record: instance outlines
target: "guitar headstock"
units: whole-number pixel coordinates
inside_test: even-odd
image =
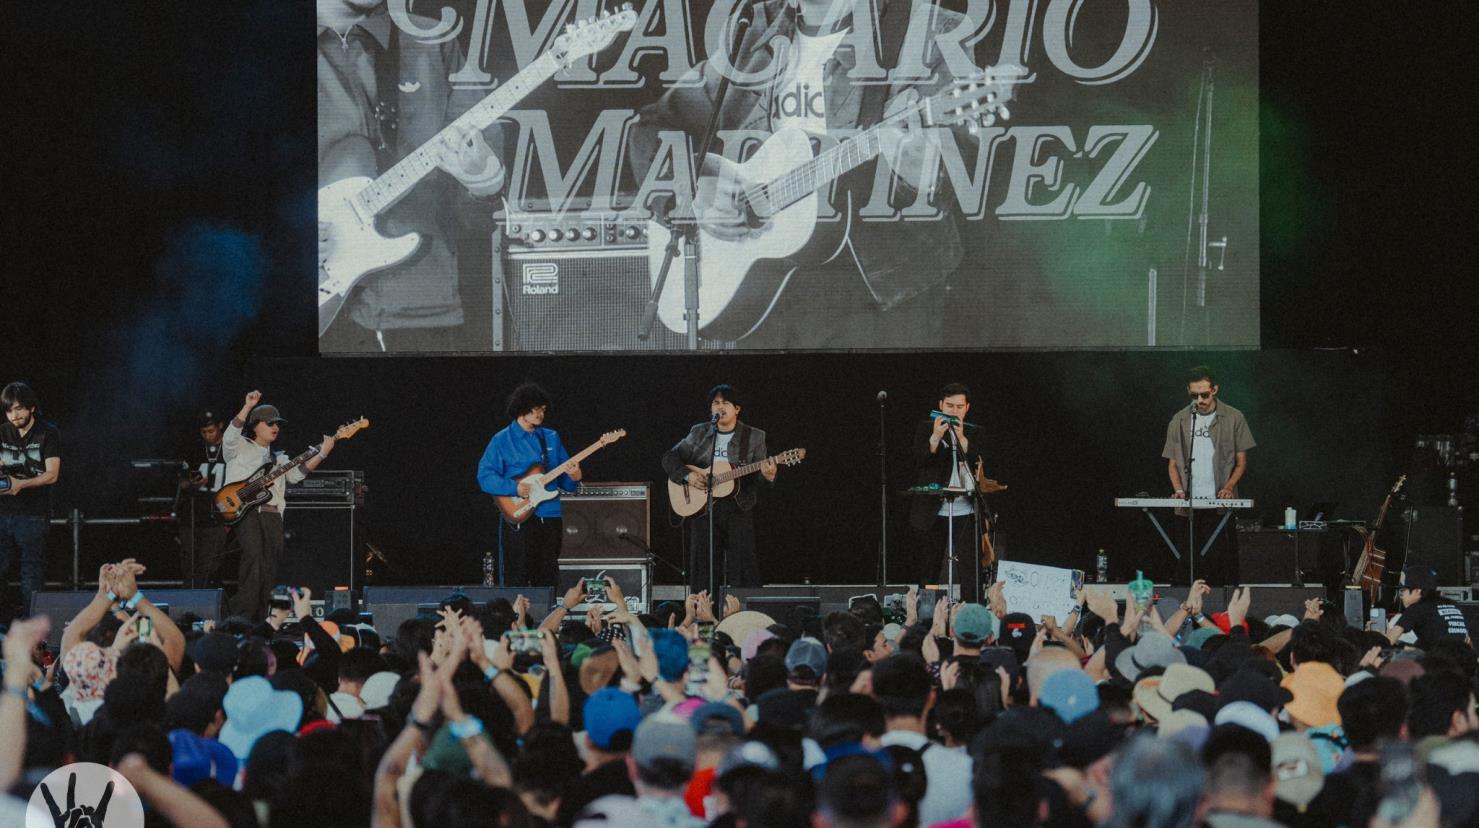
[[[806,448],[793,448],[795,449],[786,450],[775,456],[776,463],[784,465],[793,466],[799,463],[804,459],[806,452]]]
[[[1402,488],[1404,486],[1407,475],[1403,473],[1397,480],[1391,490],[1391,495],[1396,495]]]
[[[624,437],[627,433],[625,429],[617,429],[603,434],[599,439],[599,443],[603,446],[609,445]]]
[[[624,3],[619,11],[614,12],[604,11],[597,17],[588,18],[568,25],[551,47],[551,53],[562,66],[568,66],[580,59],[600,51],[612,43],[619,32],[633,30],[638,16],[630,3]]]
[[[927,99],[922,109],[925,126],[967,124],[973,135],[979,128],[992,126],[998,119],[1007,120],[1011,115],[1005,104],[1012,99],[1016,85],[1026,74],[1026,69],[1016,66],[1001,66],[989,68],[971,77],[959,80]]]
[[[370,423],[367,418],[362,417],[358,419],[345,424],[338,428],[333,436],[335,440],[343,440],[351,438],[362,429],[369,427]]]

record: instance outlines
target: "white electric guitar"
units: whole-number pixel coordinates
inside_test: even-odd
[[[998,67],[918,101],[852,137],[820,152],[813,152],[809,133],[792,126],[773,133],[752,156],[742,164],[726,164],[719,175],[747,182],[737,210],[748,215],[748,224],[757,234],[737,241],[719,239],[700,227],[699,334],[711,340],[740,340],[760,326],[801,263],[820,264],[837,259],[844,250],[852,218],[850,204],[838,205],[844,219],[823,231],[817,220],[825,208],[823,191],[830,182],[879,155],[884,149],[883,128],[917,115],[923,128],[970,123],[972,131],[1010,116],[1004,105],[1024,71],[1018,67]],[[670,331],[686,331],[684,280],[669,278],[658,301],[658,317]],[[670,232],[654,220],[648,227],[648,251],[651,285],[655,289]]]
[[[377,217],[401,199],[440,164],[440,147],[446,135],[484,130],[536,88],[575,61],[595,53],[612,43],[619,32],[632,30],[638,16],[628,3],[619,10],[569,25],[546,52],[432,138],[375,179],[360,176],[343,179],[323,187],[318,191],[318,218],[321,236],[326,236],[328,254],[320,264],[318,298],[320,336],[329,328],[351,291],[365,275],[396,265],[410,257],[422,241],[419,233],[409,233],[392,239],[381,235],[376,226]]]

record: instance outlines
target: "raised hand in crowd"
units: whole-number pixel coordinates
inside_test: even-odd
[[[989,607],[993,613],[999,619],[1004,618],[1009,612],[1007,600],[1004,594],[1005,581],[996,581],[988,590],[988,594]]]
[[[1085,599],[1088,610],[1100,618],[1107,624],[1114,624],[1119,621],[1118,612],[1118,606],[1112,595],[1108,590],[1100,589],[1085,589]]]
[[[725,596],[725,602],[723,617],[727,618],[742,610],[742,604],[739,598],[731,593]]]
[[[515,628],[520,629],[529,629],[528,611],[530,606],[530,600],[525,596],[519,593],[516,597],[512,605],[516,615]]]
[[[5,750],[0,750],[0,791],[10,791],[19,776],[26,753],[27,723],[27,703],[35,671],[33,655],[37,645],[45,639],[50,630],[50,621],[45,615],[18,621],[10,625],[3,643],[0,647],[5,663],[3,696],[0,696],[0,733],[5,734]]]
[[[1240,627],[1246,619],[1251,603],[1251,588],[1246,586],[1235,589],[1228,605],[1227,612],[1230,627]]]
[[[298,620],[312,617],[312,593],[308,587],[289,588],[289,593],[293,610],[293,619]]]
[[[1323,614],[1323,609],[1321,601],[1317,596],[1304,601],[1304,609],[1303,620],[1319,621]]]
[[[907,588],[905,605],[906,613],[904,627],[911,627],[918,622],[918,613],[919,591],[917,586],[912,585]]]
[[[954,689],[958,681],[960,672],[960,666],[959,662],[952,659],[941,666],[939,676],[942,690],[948,690]]]
[[[591,604],[588,608],[586,618],[586,625],[591,631],[593,635],[599,635],[604,628],[605,624],[603,616],[604,611],[602,606],[598,604]]]
[[[695,614],[696,620],[700,623],[716,623],[716,619],[712,600],[707,590],[698,593],[695,605]]]

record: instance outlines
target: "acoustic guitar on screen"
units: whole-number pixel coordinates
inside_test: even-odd
[[[320,447],[315,445],[285,463],[267,462],[245,480],[226,484],[214,497],[213,508],[216,515],[228,525],[234,525],[272,497],[271,487],[274,482],[317,455]],[[362,417],[338,428],[333,436],[336,441],[348,440],[370,424],[368,419]]]
[[[886,151],[885,130],[916,116],[925,129],[957,125],[975,132],[1011,115],[1005,105],[1024,72],[1020,67],[996,67],[916,101],[848,139],[816,153],[805,130],[789,126],[776,131],[742,164],[716,159],[705,166],[716,167],[718,180],[743,183],[743,193],[733,206],[745,218],[752,235],[739,240],[721,239],[700,226],[697,234],[702,256],[698,300],[702,315],[699,333],[707,339],[743,340],[761,325],[801,265],[846,261],[845,251],[853,220],[851,194],[838,207],[844,216],[842,221],[825,221],[828,184]],[[665,281],[658,303],[658,319],[672,331],[683,332],[687,326],[685,290],[681,279]],[[648,256],[651,286],[656,287],[666,254],[667,230],[655,220],[648,227]]]
[[[541,503],[559,497],[559,489],[550,487],[555,480],[598,450],[617,441],[626,435],[625,429],[618,429],[604,434],[595,442],[553,469],[545,470],[542,464],[536,463],[524,472],[517,481],[521,484],[529,483],[529,497],[497,495],[495,499],[504,520],[515,525],[524,523]]]
[[[773,461],[779,465],[795,466],[804,459],[807,450],[803,448],[794,448],[756,462],[732,468],[726,461],[717,460],[712,469],[688,465],[688,470],[707,476],[715,500],[731,495],[736,489],[735,481],[761,470],[766,462]],[[681,517],[691,516],[702,510],[707,502],[707,494],[701,489],[686,483],[677,483],[670,480],[668,484],[669,497],[672,510]]]
[[[575,62],[610,45],[619,32],[633,29],[637,14],[628,4],[618,11],[571,24],[550,49],[437,134],[373,180],[363,176],[344,178],[319,189],[317,199],[321,242],[327,249],[320,263],[318,297],[320,336],[326,332],[355,286],[368,274],[402,263],[416,252],[422,237],[414,231],[391,239],[381,235],[376,225],[376,218],[402,199],[418,182],[439,168],[441,145],[445,136],[485,130],[541,84]]]

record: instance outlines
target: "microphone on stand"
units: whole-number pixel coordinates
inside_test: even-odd
[[[881,404],[885,403],[887,399],[887,394],[886,390],[880,390],[876,397],[877,401]]]
[[[721,415],[717,412],[714,412],[709,419],[710,424],[717,423]]]

